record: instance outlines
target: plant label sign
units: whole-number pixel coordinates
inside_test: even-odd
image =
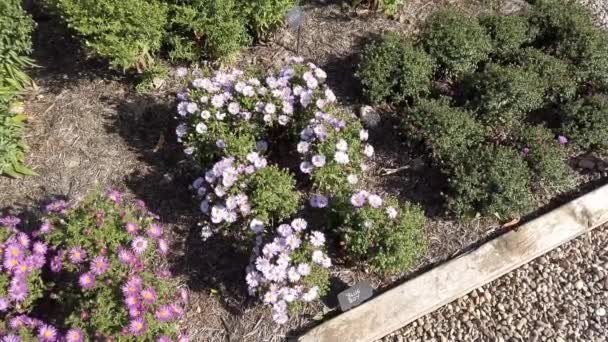
[[[338,294],[338,300],[340,308],[343,312],[348,310],[359,305],[369,298],[373,296],[373,289],[368,281],[364,281],[354,285]]]

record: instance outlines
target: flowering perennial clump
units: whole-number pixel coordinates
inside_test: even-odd
[[[277,227],[275,237],[269,242],[264,244],[260,234],[257,240],[253,253],[251,265],[247,267],[246,280],[250,294],[259,296],[263,302],[272,306],[274,320],[280,324],[286,323],[288,319],[288,309],[294,309],[301,303],[307,303],[319,298],[326,292],[328,274],[327,270],[331,265],[331,260],[324,251],[325,239],[324,234],[318,231],[307,231],[307,222],[301,218],[296,218],[289,224],[282,224]]]
[[[284,146],[293,147],[299,157],[298,166],[292,168],[310,182],[310,191],[305,195],[311,208],[330,208],[341,221],[353,208],[349,203],[352,197],[356,208],[368,203],[374,209],[382,207],[384,202],[380,196],[356,190],[363,172],[367,169],[364,159],[374,156],[374,149],[368,142],[369,135],[355,116],[338,111],[336,96],[326,84],[327,74],[320,68],[299,58],[290,58],[284,67],[262,79],[240,70],[208,72],[197,70],[180,73],[190,84],[189,88],[178,94],[177,112],[180,123],[176,130],[177,139],[184,144],[186,153],[205,170],[204,174],[193,182],[192,188],[200,199],[200,209],[203,213],[202,235],[205,240],[218,232],[238,232],[238,238],[245,237],[252,240],[252,262],[247,268],[246,280],[251,294],[256,295],[273,307],[273,319],[280,324],[287,322],[289,312],[320,297],[328,286],[328,269],[332,263],[324,250],[325,234],[319,231],[305,231],[308,223],[302,218],[294,219],[291,224],[281,224],[274,233],[266,228],[291,218],[300,208],[295,176],[268,161]],[[397,219],[398,207],[385,208],[382,220]],[[420,231],[421,225],[419,219],[412,229]],[[333,224],[332,228],[340,228],[342,224]]]
[[[149,212],[141,200],[131,204],[115,191],[110,191],[105,195],[97,195],[72,208],[64,202],[55,202],[47,207],[48,214],[40,228],[30,236],[16,229],[17,220],[10,218],[2,219],[3,272],[0,276],[0,285],[9,284],[8,292],[4,293],[4,286],[0,286],[0,317],[5,317],[8,323],[6,339],[18,336],[27,341],[36,338],[40,341],[133,340],[187,341],[187,336],[177,330],[177,322],[184,316],[184,304],[167,269],[153,268],[151,263],[162,264],[162,257],[169,252],[168,242],[163,238],[163,228],[157,221],[157,216]],[[40,269],[47,267],[49,271],[42,279]],[[52,307],[61,308],[50,312]],[[44,317],[44,321],[35,317]]]

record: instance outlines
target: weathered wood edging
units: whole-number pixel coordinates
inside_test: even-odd
[[[298,342],[339,342],[374,341],[392,332],[491,281],[594,228],[608,222],[608,184],[589,193],[498,237],[474,250],[435,268],[384,293],[377,297],[314,328],[299,338]]]

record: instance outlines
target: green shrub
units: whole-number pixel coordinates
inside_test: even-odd
[[[507,59],[524,44],[528,42],[528,25],[526,20],[523,16],[512,15],[508,16],[502,15],[491,15],[480,18],[480,23],[486,30],[492,41],[493,48],[491,54],[494,57],[499,60]]]
[[[429,19],[422,38],[422,43],[431,57],[435,58],[446,74],[450,76],[459,76],[468,72],[475,71],[479,63],[487,59],[492,47],[492,41],[480,25],[477,18],[466,14],[456,9],[443,9],[435,12]]]
[[[5,0],[0,3],[0,104],[9,102],[10,98],[6,96],[22,90],[26,86],[32,82],[22,69],[32,66],[32,60],[27,57],[31,52],[32,48],[31,35],[34,27],[34,23],[30,16],[22,9],[20,0]]]
[[[538,74],[516,67],[491,64],[484,71],[473,74],[464,82],[464,92],[468,100],[468,106],[478,111],[479,119],[487,125],[496,126],[512,126],[528,112],[543,106],[545,84]]]
[[[596,31],[593,35],[593,47],[589,52],[586,57],[581,60],[578,64],[577,74],[580,81],[586,83],[591,86],[592,91],[601,92],[599,91],[608,92],[608,32],[602,31]]]
[[[458,163],[453,163],[453,171],[450,180],[451,196],[448,200],[449,206],[460,215],[470,216],[478,212],[484,215],[495,215],[500,219],[505,219],[519,215],[529,209],[532,196],[530,192],[530,170],[520,154],[507,147],[499,146],[485,145],[477,149],[472,149],[467,156]]]
[[[256,217],[266,222],[274,221],[276,222],[281,221],[289,217],[298,211],[299,207],[300,196],[295,187],[295,178],[287,171],[274,165],[261,169],[254,173],[248,185],[252,212]]]
[[[82,37],[87,48],[100,57],[107,58],[113,68],[127,69],[136,68],[140,71],[146,69],[152,64],[155,53],[160,49],[167,19],[167,10],[166,5],[156,0],[54,0],[56,6],[68,26]]]
[[[418,207],[410,204],[400,205],[394,197],[387,197],[380,207],[375,208],[370,205],[352,208],[348,213],[341,229],[345,248],[349,257],[359,261],[364,261],[370,265],[373,270],[385,272],[397,272],[408,269],[425,248],[424,229],[425,219],[423,211]]]
[[[565,106],[561,109],[562,130],[572,143],[584,149],[597,149],[604,150],[608,149],[608,96],[604,95],[597,95],[581,99]]]
[[[246,14],[251,32],[257,37],[264,37],[282,23],[289,9],[291,9],[296,4],[296,0],[242,0],[238,8]]]
[[[474,113],[457,108],[451,107],[447,99],[443,98],[439,100],[421,100],[419,104],[406,112],[404,116],[404,125],[407,136],[417,140],[423,141],[435,158],[444,163],[450,164],[468,154],[470,149],[482,143],[484,130],[482,126],[474,120]]]
[[[566,148],[558,143],[553,133],[547,128],[540,126],[526,126],[519,129],[516,134],[516,145],[527,163],[529,168],[534,172],[534,180],[540,183],[545,187],[557,192],[568,190],[574,185],[573,179],[573,174],[567,163],[568,159],[568,152]]]
[[[387,102],[396,103],[414,99],[429,93],[433,71],[433,65],[426,52],[410,43],[396,34],[387,34],[380,41],[367,45],[362,56],[362,60],[358,67],[357,74],[364,88],[364,93],[367,98],[374,103]]]
[[[245,46],[249,44],[251,39],[247,32],[246,16],[239,8],[239,4],[234,0],[194,0],[187,3],[179,3],[170,7],[169,29],[166,37],[169,47],[169,54],[172,59],[196,61],[202,57],[219,58],[231,58]]]
[[[399,10],[403,4],[403,0],[351,0],[352,6],[357,6],[363,3],[367,3],[370,8],[374,10],[380,10],[389,16],[396,16],[399,12]]]
[[[533,45],[542,48],[559,57],[566,58],[576,62],[584,60],[594,48],[595,42],[593,37],[595,29],[592,22],[592,15],[588,9],[576,1],[572,0],[539,0],[534,5],[529,15],[529,21],[533,38]]]
[[[573,67],[567,63],[550,55],[544,53],[540,50],[532,48],[528,48],[520,51],[519,55],[517,56],[518,64],[530,71],[538,74],[544,83],[545,93],[544,97],[547,103],[558,103],[567,101],[571,99],[576,95],[577,89],[577,82],[573,71]]]

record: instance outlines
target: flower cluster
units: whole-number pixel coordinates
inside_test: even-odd
[[[82,341],[85,335],[110,338],[118,336],[136,336],[148,340],[163,338],[163,341],[170,341],[169,335],[186,342],[187,336],[176,334],[176,322],[183,317],[185,304],[179,301],[179,294],[175,291],[170,272],[165,269],[151,269],[152,261],[160,259],[169,252],[169,244],[163,237],[164,229],[157,221],[157,216],[149,212],[142,201],[131,203],[124,200],[120,193],[111,190],[105,195],[99,195],[85,201],[74,208],[50,211],[46,221],[38,233],[54,252],[50,262],[50,268],[56,278],[54,284],[63,291],[56,291],[59,304],[68,304],[62,309],[70,316],[80,317],[78,327],[83,330],[70,330],[65,333],[66,341]],[[63,340],[50,324],[46,332],[49,336],[44,341]],[[58,317],[57,322],[60,327],[68,324]],[[73,286],[70,279],[77,279],[78,286]]]
[[[315,190],[331,196],[343,195],[352,191],[352,187],[359,182],[360,174],[368,168],[362,161],[361,156],[373,157],[374,151],[373,147],[365,143],[368,138],[368,132],[360,126],[359,122],[348,116],[317,111],[306,127],[300,133],[300,140],[297,145],[297,150],[302,159],[299,168],[302,173],[310,175],[313,179]],[[320,207],[319,204],[326,205],[323,201],[319,201],[318,194],[309,201],[313,207]]]
[[[33,302],[41,296],[40,292],[44,289],[40,280],[40,270],[46,264],[47,245],[43,242],[36,240],[17,228],[20,222],[17,217],[0,217],[0,316],[13,310],[20,311],[27,311]]]
[[[324,251],[325,239],[324,234],[318,231],[307,232],[307,222],[301,218],[296,218],[289,224],[282,224],[277,227],[275,237],[269,242],[264,245],[261,235],[256,240],[256,244],[252,258],[252,263],[247,269],[246,280],[250,295],[258,294],[265,304],[272,305],[274,321],[280,324],[285,323],[288,319],[288,308],[296,306],[300,303],[307,303],[316,299],[326,291],[328,280],[327,268],[331,266],[331,260]]]
[[[211,223],[218,225],[224,222],[230,224],[235,223],[239,217],[246,217],[250,215],[251,211],[251,207],[248,196],[243,190],[246,186],[248,176],[267,166],[267,160],[257,152],[251,152],[246,157],[246,163],[240,163],[236,162],[234,157],[230,157],[224,158],[213,165],[213,167],[205,172],[203,177],[198,178],[193,182],[192,186],[199,197],[203,198],[200,204],[200,209],[203,214],[208,215]]]

